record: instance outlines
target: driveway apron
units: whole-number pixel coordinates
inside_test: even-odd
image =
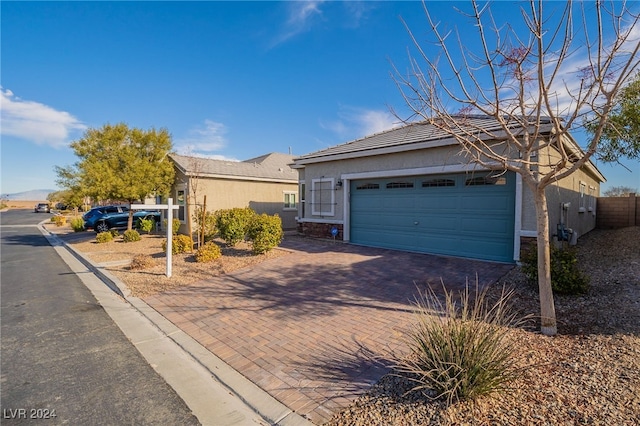
[[[403,352],[402,331],[412,320],[412,309],[415,296],[429,285],[439,288],[443,282],[448,289],[464,289],[466,283],[475,286],[476,278],[481,286],[494,282],[511,269],[511,265],[389,250],[287,236],[280,247],[291,253],[254,266],[202,281],[195,284],[145,298],[147,303],[236,370],[294,411],[317,424],[322,424],[365,392],[387,372],[391,352]]]

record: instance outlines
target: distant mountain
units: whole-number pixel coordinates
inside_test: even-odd
[[[0,198],[9,200],[20,201],[42,201],[46,200],[48,195],[57,190],[49,189],[37,189],[39,190],[34,190],[16,193],[8,194],[0,194]]]

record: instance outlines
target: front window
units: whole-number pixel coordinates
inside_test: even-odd
[[[177,190],[176,195],[176,200],[179,207],[178,210],[178,219],[182,222],[186,221],[185,220],[185,190]]]
[[[284,210],[295,210],[297,207],[297,201],[296,203],[297,194],[294,192],[285,192],[284,195]]]
[[[311,191],[312,215],[325,216],[335,216],[335,203],[334,178],[321,178],[319,179],[313,179]]]

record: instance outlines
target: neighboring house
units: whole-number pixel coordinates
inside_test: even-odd
[[[170,154],[170,158],[175,165],[176,179],[171,194],[175,203],[180,206],[175,215],[184,225],[189,214],[193,216],[196,205],[202,205],[205,194],[207,212],[238,207],[249,207],[259,213],[277,214],[281,217],[284,229],[296,229],[296,223],[298,192],[298,172],[289,166],[293,159],[292,155],[277,153],[270,153],[265,155],[240,162],[219,160]]]
[[[356,244],[505,262],[520,260],[521,241],[536,237],[536,213],[531,194],[517,173],[490,171],[470,162],[463,154],[459,144],[444,132],[427,123],[415,123],[298,157],[292,166],[300,171],[300,201],[298,230],[306,235],[332,238],[332,231],[337,238]],[[590,161],[579,171],[547,187],[551,233],[555,235],[558,226],[574,230],[568,237],[574,243],[577,238],[595,227],[596,202],[604,177]],[[472,117],[474,125],[490,131],[500,129],[495,121],[487,117]],[[574,140],[565,140],[564,147],[577,155],[582,152]],[[542,137],[550,137],[550,125],[544,125],[542,130]],[[537,154],[553,156],[555,148],[548,148]]]

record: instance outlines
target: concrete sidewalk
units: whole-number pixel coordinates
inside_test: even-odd
[[[203,425],[261,425],[306,426],[310,423],[241,375],[141,300],[131,296],[123,283],[103,269],[95,266],[91,261],[68,245],[60,238],[44,228],[43,223],[38,226],[41,232],[62,258],[92,292],[99,303],[150,364],[180,396]]]

